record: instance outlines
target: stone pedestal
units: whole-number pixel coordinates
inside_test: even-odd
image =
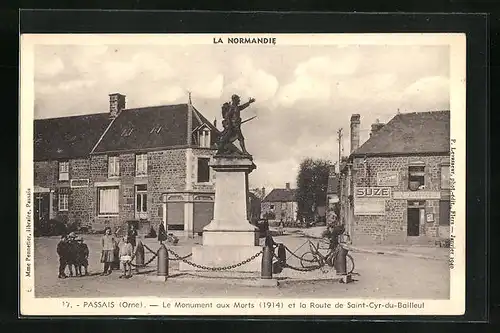
[[[214,218],[203,230],[203,245],[193,247],[191,261],[197,264],[212,267],[222,267],[237,264],[251,257],[262,249],[259,245],[259,238],[258,229],[247,220],[248,190],[248,174],[253,171],[256,167],[250,157],[238,156],[215,156],[211,166],[216,173],[216,181],[214,211]],[[250,262],[230,270],[242,272],[260,272],[262,258],[260,256]],[[201,270],[184,263],[180,262],[180,270]]]

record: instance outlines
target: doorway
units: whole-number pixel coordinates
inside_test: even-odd
[[[410,236],[419,236],[420,216],[419,208],[415,208],[411,207],[412,208],[408,208],[407,223],[407,235]]]
[[[420,236],[420,226],[424,223],[425,215],[425,202],[416,201],[412,202],[408,202],[407,217],[407,236],[413,237]]]
[[[35,232],[39,233],[42,232],[42,233],[46,231],[45,228],[47,226],[50,216],[50,193],[35,193],[35,205],[34,224]]]

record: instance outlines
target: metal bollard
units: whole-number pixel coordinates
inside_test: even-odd
[[[169,271],[169,263],[168,252],[166,247],[162,242],[158,251],[158,259],[157,272],[157,276],[163,276],[168,277]]]
[[[286,262],[286,252],[284,244],[280,243],[279,245],[278,243],[278,250],[277,255],[281,262]]]
[[[261,268],[261,278],[264,279],[272,279],[273,263],[273,248],[268,246],[264,246],[266,247],[263,247],[262,259]]]
[[[337,254],[335,261],[334,267],[338,275],[347,275],[346,258],[348,252],[349,251],[341,246]]]
[[[139,272],[139,266],[140,266],[144,265],[144,261],[145,255],[144,247],[141,241],[140,240],[137,242],[135,256],[136,271]]]

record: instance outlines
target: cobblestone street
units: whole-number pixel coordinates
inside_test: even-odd
[[[408,256],[386,256],[374,253],[358,252],[351,252],[356,264],[355,272],[359,274],[353,276],[356,281],[349,284],[332,283],[324,281],[298,284],[276,288],[264,288],[217,284],[188,283],[172,279],[167,282],[155,282],[146,280],[142,275],[136,275],[131,279],[125,280],[119,279],[120,272],[114,272],[109,276],[99,276],[103,266],[99,263],[100,253],[99,236],[89,235],[84,237],[90,249],[89,268],[90,276],[61,279],[57,278],[58,257],[56,253],[57,237],[35,238],[35,289],[36,297],[114,297],[137,296],[208,297],[264,297],[363,298],[396,298],[445,299],[449,298],[449,268],[446,260],[426,259]],[[308,239],[298,235],[288,235],[274,238],[278,242],[283,243],[293,251],[301,246]],[[180,240],[179,245],[172,247],[179,255],[189,254],[192,246],[202,241],[200,237],[193,240]],[[144,239],[143,243],[155,250],[159,248],[155,239]],[[170,267],[173,272],[177,269],[179,261],[170,261]],[[297,260],[291,258],[286,261],[293,266],[300,266]],[[144,271],[155,270],[156,260]],[[303,246],[295,253],[300,254],[307,250],[307,246]],[[152,255],[146,250],[146,262]],[[306,274],[324,274],[318,271]]]

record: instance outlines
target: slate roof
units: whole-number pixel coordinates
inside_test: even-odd
[[[337,175],[330,175],[328,181],[327,194],[336,194],[338,191],[338,184],[339,184]]]
[[[128,151],[171,148],[177,146],[187,146],[187,138],[188,104],[178,104],[176,105],[167,105],[129,109],[125,109],[120,113],[93,152],[98,153]],[[213,145],[219,133],[219,132],[200,112],[193,108],[194,112],[192,123],[193,130],[205,123],[212,132],[211,140]]]
[[[450,149],[450,111],[430,111],[426,112],[402,113],[397,115],[356,150],[350,156],[379,155],[393,155],[423,153],[449,153]]]
[[[110,123],[109,113],[96,113],[98,114],[81,115],[77,116],[42,119],[36,119],[34,122],[34,160],[37,161],[78,158],[88,156],[94,146]]]
[[[164,147],[181,146],[187,144],[187,104],[177,104],[179,105],[158,106],[129,109],[125,109],[120,112],[93,152],[98,153],[113,152],[135,150]]]
[[[263,202],[294,202],[296,201],[295,197],[296,191],[295,189],[273,189],[263,200]]]

